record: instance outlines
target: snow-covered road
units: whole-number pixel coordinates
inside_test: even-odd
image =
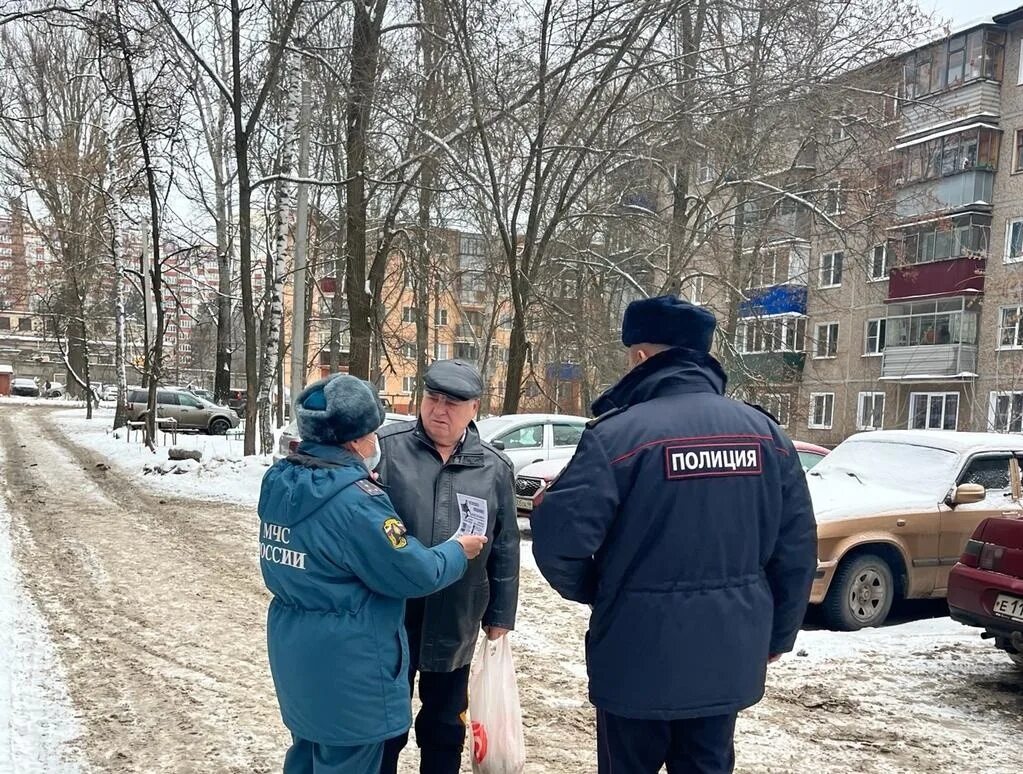
[[[263,620],[266,602],[254,549],[254,505],[264,461],[236,461],[217,439],[187,438],[221,459],[179,475],[142,475],[149,453],[107,434],[108,416],[90,423],[43,409],[0,405],[0,438],[7,510],[0,510],[0,676],[0,772],[278,772],[287,737],[278,717],[266,663]],[[771,669],[766,700],[741,716],[737,749],[739,772],[970,772],[974,774],[1016,774],[1019,770],[1018,738],[1023,729],[1023,675],[974,631],[942,618],[930,618],[854,634],[804,631],[796,652]],[[595,771],[593,712],[586,700],[582,643],[587,611],[558,599],[535,571],[527,543],[524,547],[520,619],[514,638],[528,749],[527,774],[584,774]],[[416,752],[410,749],[403,772],[411,774]],[[940,605],[920,608],[932,615]]]

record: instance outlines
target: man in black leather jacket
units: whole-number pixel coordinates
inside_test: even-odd
[[[417,745],[421,748],[421,774],[458,774],[465,737],[469,667],[481,625],[491,640],[504,636],[514,627],[519,581],[519,537],[514,499],[513,464],[500,452],[481,440],[472,420],[478,411],[484,381],[475,367],[459,360],[435,361],[424,377],[425,394],[418,421],[384,426],[378,434],[383,457],[377,472],[408,532],[428,547],[437,545],[457,534],[467,513],[477,516],[473,529],[484,529],[489,541],[460,581],[427,599],[410,601],[405,612],[409,645],[409,678],[412,685],[418,672],[422,707],[415,720]],[[399,755],[409,739],[407,734],[386,743],[382,769],[383,774],[396,774]]]

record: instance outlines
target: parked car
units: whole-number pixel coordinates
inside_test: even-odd
[[[554,414],[513,414],[482,419],[477,424],[481,438],[506,454],[513,463],[516,473],[532,463],[559,459],[566,460],[573,455],[588,420],[586,417]]]
[[[64,384],[57,382],[49,382],[47,387],[45,383],[40,395],[45,398],[60,398],[64,396],[66,391]]]
[[[807,474],[818,526],[818,565],[810,601],[821,606],[828,625],[842,631],[882,625],[895,598],[945,598],[950,571],[977,525],[988,517],[1023,516],[1019,456],[1023,455],[1023,435],[898,430],[861,433],[848,438]]]
[[[99,399],[102,401],[116,401],[117,397],[117,384],[104,384],[99,394]]]
[[[194,388],[187,388],[187,391],[209,402],[214,403],[214,395],[212,391],[205,389],[192,387]]]
[[[40,389],[34,378],[16,377],[11,382],[10,393],[12,396],[31,397],[40,397]]]
[[[231,388],[228,392],[226,402],[228,407],[235,411],[240,416],[244,415],[247,403],[247,390],[244,388]]]
[[[519,517],[527,517],[539,505],[545,491],[568,464],[570,457],[531,464],[523,468],[516,477],[515,488],[517,513]],[[827,448],[800,441],[793,441],[805,471],[809,471],[830,452]]]
[[[280,435],[276,449],[273,456],[274,462],[291,455],[296,451],[301,439],[299,435],[296,422],[293,422],[284,427]],[[386,413],[383,425],[399,422],[415,420],[416,416],[393,413]]]
[[[987,518],[979,524],[964,548],[959,562],[951,569],[948,586],[948,604],[952,619],[967,625],[983,628],[985,637],[993,639],[996,646],[1006,651],[1017,666],[1023,671],[1023,518]]]
[[[201,431],[220,436],[240,424],[239,416],[232,410],[203,399],[185,390],[162,388],[157,391],[157,409],[159,417],[172,417],[177,420],[177,429],[188,429]],[[138,421],[145,417],[148,407],[148,390],[138,389],[129,392],[127,417],[129,421]]]

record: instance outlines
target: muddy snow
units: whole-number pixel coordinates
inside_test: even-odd
[[[0,403],[0,451],[4,473],[0,518],[0,774],[95,772],[278,772],[288,737],[280,722],[266,663],[264,616],[268,599],[258,572],[253,505],[264,461],[246,461],[222,439],[190,438],[180,445],[210,444],[204,463],[181,473],[145,474],[142,467],[162,458],[107,433],[106,415],[91,423],[51,408]],[[1019,772],[1018,736],[1023,729],[1023,675],[974,631],[937,616],[854,634],[804,630],[793,654],[771,668],[766,700],[740,717],[737,750],[739,772]],[[531,774],[594,772],[593,712],[586,699],[582,643],[587,611],[559,599],[539,577],[525,542],[519,624],[514,640]],[[927,605],[903,614],[910,618],[940,613],[940,605]],[[416,760],[413,744],[402,769],[411,774]]]

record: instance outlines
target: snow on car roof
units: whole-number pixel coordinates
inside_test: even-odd
[[[961,454],[982,450],[1023,450],[1023,435],[1011,434],[949,431],[945,430],[881,430],[859,433],[848,438],[844,443],[874,442],[913,445],[940,449]]]

